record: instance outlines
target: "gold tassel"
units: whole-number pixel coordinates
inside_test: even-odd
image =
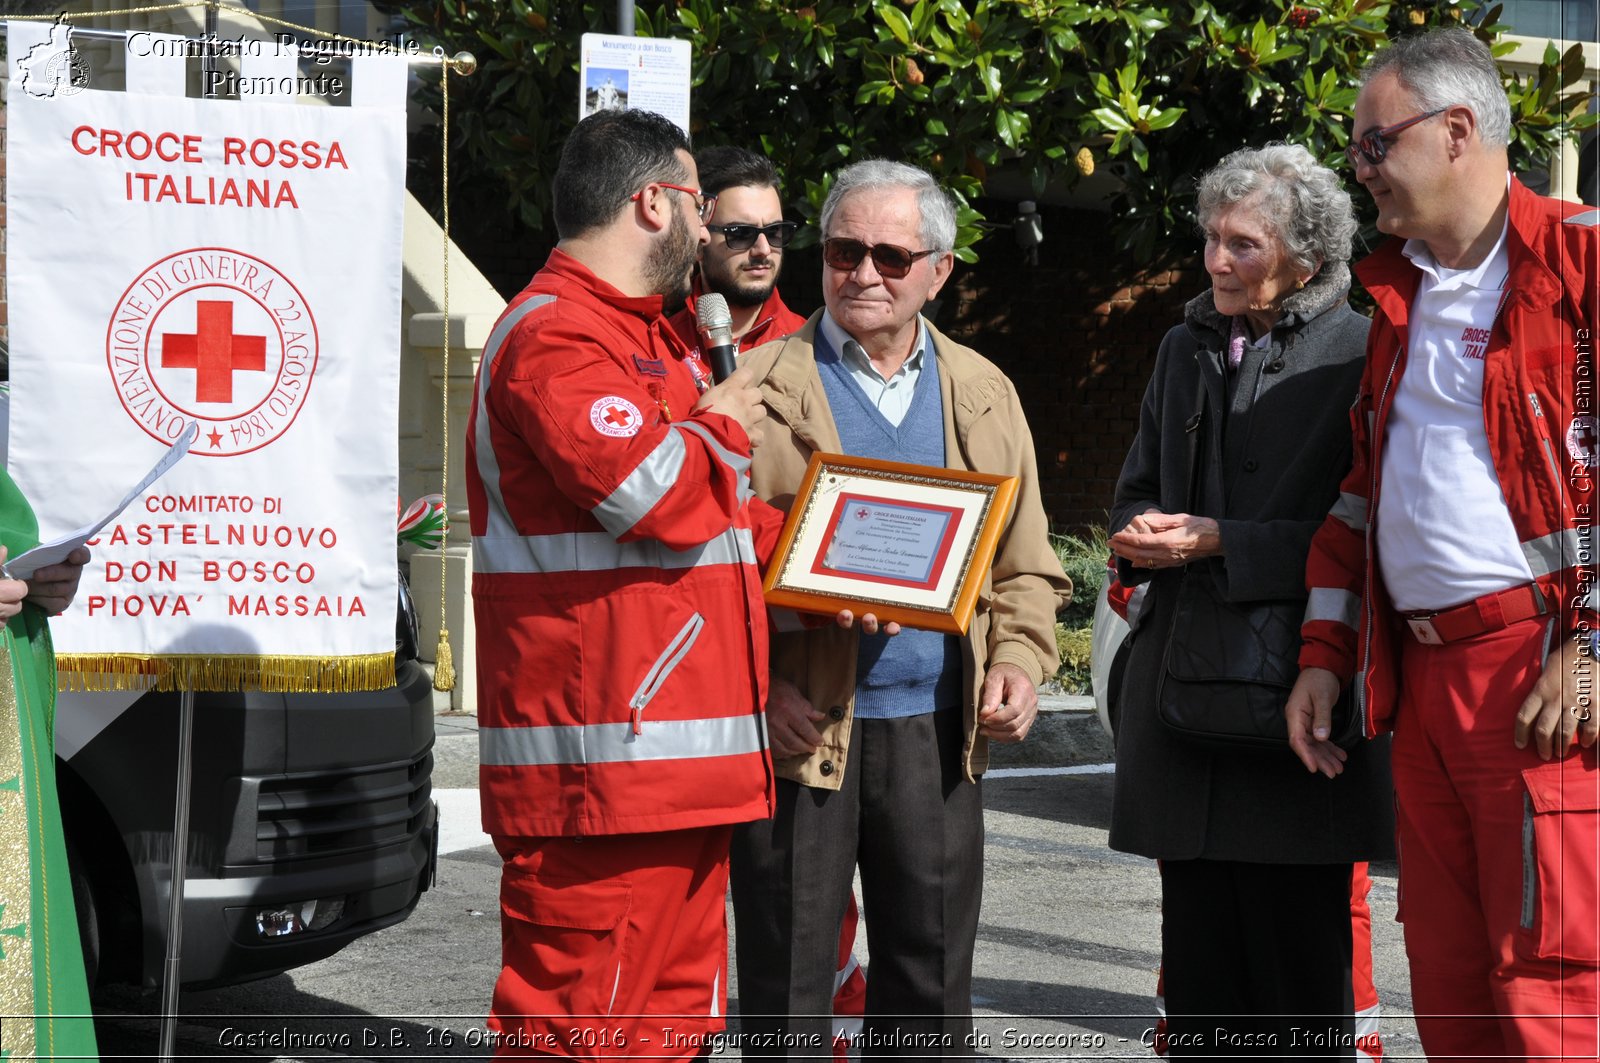
[[[433,688],[444,693],[454,689],[456,678],[448,630],[441,626],[436,654]]]

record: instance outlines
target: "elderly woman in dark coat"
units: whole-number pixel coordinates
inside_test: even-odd
[[[1230,603],[1305,602],[1304,571],[1310,540],[1333,503],[1350,460],[1349,408],[1357,390],[1368,322],[1347,305],[1354,212],[1336,177],[1299,146],[1274,145],[1229,155],[1200,182],[1199,213],[1212,288],[1188,303],[1184,322],[1166,334],[1143,402],[1139,430],[1117,485],[1111,542],[1123,583],[1151,582],[1130,644],[1121,688],[1111,847],[1161,860],[1164,982],[1172,1055],[1351,1055],[1355,1039],[1351,999],[1351,887],[1354,865],[1392,851],[1392,816],[1386,743],[1366,742],[1353,751],[1338,779],[1308,773],[1290,751],[1235,751],[1194,744],[1157,718],[1157,697],[1177,599],[1187,568]],[[1293,622],[1276,632],[1291,662],[1299,647]]]

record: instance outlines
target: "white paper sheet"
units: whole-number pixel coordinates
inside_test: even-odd
[[[126,494],[108,514],[96,522],[39,545],[0,566],[0,571],[8,578],[28,580],[40,568],[61,562],[74,550],[99,533],[129,505],[187,454],[199,431],[198,423],[192,421],[183,434],[163,455],[140,482]]]

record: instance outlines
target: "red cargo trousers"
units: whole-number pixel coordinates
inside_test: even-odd
[[[1410,964],[1414,1007],[1424,1048],[1431,1062],[1469,1058],[1595,1061],[1600,1052],[1600,969],[1600,776],[1593,747],[1542,761],[1532,745],[1519,751],[1513,743],[1514,716],[1541,673],[1553,634],[1546,623],[1534,619],[1452,644],[1426,645],[1407,639],[1402,656],[1403,686],[1392,751],[1399,843],[1399,908]]]
[[[725,906],[731,826],[717,826],[659,833],[558,838],[494,837],[504,862],[501,888],[502,970],[495,986],[489,1019],[497,1057],[564,1056],[600,1058],[648,1056],[660,1059],[691,1059],[712,1045],[713,1035],[725,1029],[727,933]]]

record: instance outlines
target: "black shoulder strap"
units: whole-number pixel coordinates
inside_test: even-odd
[[[1199,460],[1200,428],[1203,422],[1206,402],[1206,388],[1203,369],[1197,352],[1196,360],[1197,384],[1194,412],[1184,425],[1188,457],[1188,473],[1185,512],[1194,513],[1199,485]]]

